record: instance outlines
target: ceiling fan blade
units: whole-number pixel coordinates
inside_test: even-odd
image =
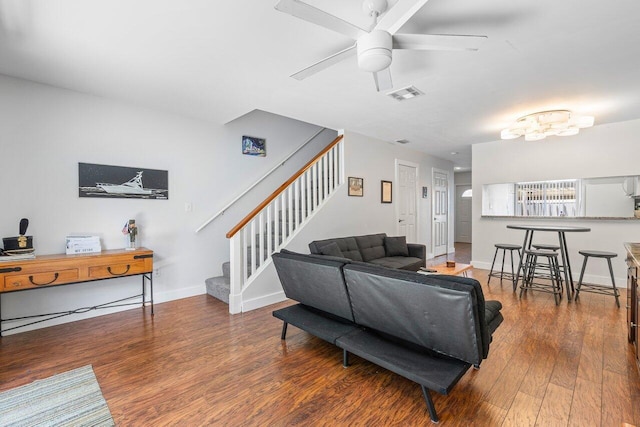
[[[312,65],[305,68],[290,76],[298,80],[302,80],[327,68],[351,56],[355,56],[356,52],[356,43],[352,47],[347,48],[317,62]]]
[[[326,12],[298,0],[280,0],[275,7],[276,10],[289,14],[301,19],[334,31],[356,40],[362,35],[368,32],[352,24]]]
[[[486,36],[468,35],[432,35],[410,34],[397,34],[393,36],[393,49],[430,50],[465,51],[474,51],[478,50],[480,46],[487,38]]]
[[[393,88],[392,80],[390,71],[390,67],[375,73],[372,73],[374,78],[375,85],[378,92],[385,91],[389,90]]]
[[[428,0],[398,0],[398,2],[381,17],[376,28],[377,29],[385,30],[393,35],[417,12],[425,5]]]

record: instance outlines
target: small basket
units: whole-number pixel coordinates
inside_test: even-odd
[[[449,268],[454,268],[456,265],[455,261],[446,261],[446,266]]]

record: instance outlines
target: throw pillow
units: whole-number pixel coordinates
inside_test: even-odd
[[[330,243],[320,248],[321,255],[325,255],[337,257],[343,257],[343,254],[339,247],[337,243],[333,242]]]
[[[384,241],[386,256],[390,257],[393,256],[409,256],[408,248],[406,242],[406,236],[401,236],[393,237],[385,236]]]

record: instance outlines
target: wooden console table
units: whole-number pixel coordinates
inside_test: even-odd
[[[37,256],[35,259],[0,262],[0,336],[7,331],[64,316],[96,309],[138,304],[145,306],[148,302],[153,316],[153,251],[145,248],[139,248],[131,251],[125,250],[108,250],[93,254],[66,255],[64,254]],[[142,275],[142,293],[91,307],[85,307],[63,312],[39,314],[13,318],[1,318],[1,299],[4,294],[107,279],[137,275]],[[38,319],[18,326],[2,329],[3,322],[37,318]],[[149,282],[149,299],[147,300],[145,289],[146,280]],[[130,300],[140,298],[141,302],[130,302]]]

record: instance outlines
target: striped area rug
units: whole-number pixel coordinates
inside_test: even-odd
[[[115,426],[114,422],[91,366],[89,365],[60,374],[0,393],[0,426],[104,426]]]

